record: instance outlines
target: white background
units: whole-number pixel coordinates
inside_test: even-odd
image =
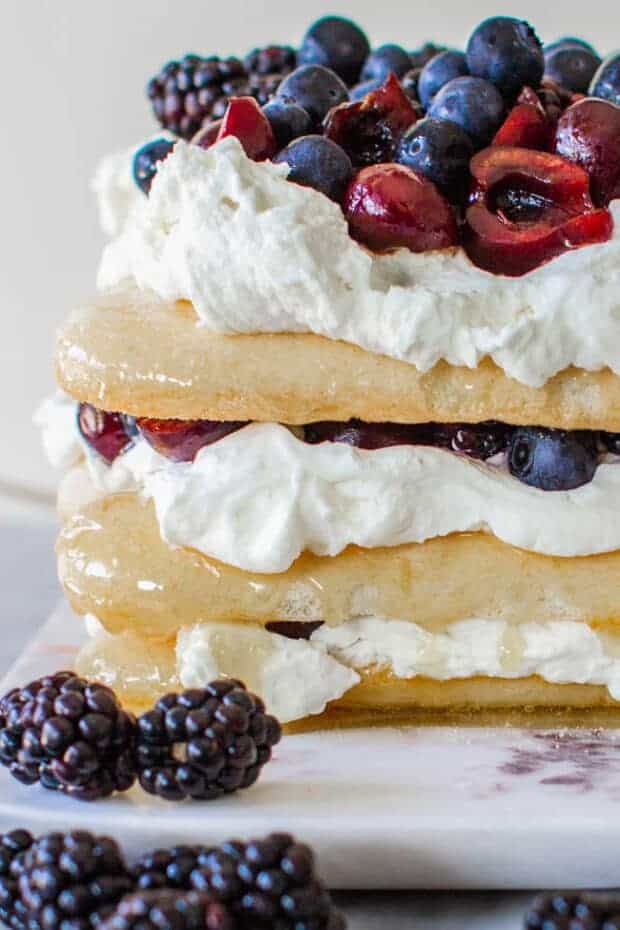
[[[287,0],[99,0],[4,0],[0,3],[2,47],[0,59],[2,138],[0,145],[0,293],[2,320],[0,360],[1,431],[0,480],[50,490],[55,480],[43,460],[29,417],[40,397],[52,387],[53,330],[68,308],[94,291],[94,275],[102,243],[88,185],[99,155],[136,142],[155,129],[143,91],[148,78],[167,60],[192,50],[198,53],[243,54],[254,45],[275,42],[296,44],[311,20],[329,11],[356,18],[367,30],[374,44],[392,40],[413,49],[429,38],[461,46],[474,25],[488,14],[511,13],[529,19],[545,41],[567,33],[582,35],[607,52],[620,42],[620,13],[610,0],[589,3],[570,1],[559,4],[529,0],[498,8],[497,0],[437,0],[431,3],[390,0],[352,0],[348,5]]]

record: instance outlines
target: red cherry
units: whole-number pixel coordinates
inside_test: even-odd
[[[431,181],[407,167],[397,164],[381,164],[362,169],[351,182],[345,195],[343,206],[352,237],[375,251],[386,251],[402,247],[418,252],[447,248],[458,243],[457,226],[453,210]]]
[[[528,103],[518,103],[510,112],[507,118],[494,137],[492,144],[496,146],[504,145],[541,150],[548,150],[551,140],[551,131],[542,107],[539,103],[535,105]]]
[[[393,159],[398,142],[406,130],[418,120],[418,114],[395,75],[391,73],[383,85],[367,94],[361,101],[341,104],[330,111],[325,122],[324,134],[343,148],[355,166],[359,166],[389,162]]]
[[[216,139],[217,143],[226,137],[233,136],[239,139],[248,157],[256,161],[262,161],[272,158],[277,148],[275,138],[270,124],[257,101],[251,97],[238,97],[231,98]]]
[[[173,461],[180,462],[193,461],[200,449],[215,442],[229,434],[242,428],[247,423],[230,421],[225,422],[201,420],[188,421],[175,419],[162,420],[145,418],[141,418],[136,421],[141,433],[150,445],[161,454]]]
[[[583,168],[590,175],[593,200],[598,205],[607,205],[611,200],[620,196],[620,107],[608,101],[591,98],[585,98],[573,104],[561,116],[557,126],[555,150],[559,155]]]
[[[79,407],[78,416],[78,427],[82,436],[92,449],[98,453],[109,465],[131,444],[132,440],[128,432],[128,422],[122,414],[106,412],[86,403],[82,403]]]
[[[223,121],[222,119],[210,123],[200,129],[191,140],[192,144],[196,145],[202,148],[207,149],[211,147],[217,140]]]
[[[466,213],[464,244],[470,259],[481,268],[499,274],[517,276],[527,273],[567,250],[584,245],[608,241],[614,227],[608,210],[595,210],[589,195],[589,178],[583,170],[554,154],[519,148],[498,146],[485,149],[473,158],[470,166],[474,182],[471,204]]]
[[[393,446],[423,444],[432,444],[432,424],[400,424],[388,422],[380,423],[369,423],[356,419],[344,422],[336,421],[323,421],[310,424],[305,427],[304,440],[310,444],[317,444],[328,441],[342,443],[368,450],[380,449]]]

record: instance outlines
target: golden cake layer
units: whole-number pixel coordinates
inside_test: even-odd
[[[529,424],[560,428],[620,431],[620,378],[608,370],[589,372],[570,368],[550,379],[544,387],[532,389],[506,376],[501,369],[487,359],[475,369],[454,367],[442,362],[423,375],[411,364],[367,352],[350,344],[309,334],[218,335],[199,325],[190,304],[164,304],[133,296],[98,302],[75,310],[61,329],[57,345],[56,364],[59,383],[71,396],[105,409],[158,418],[274,421],[293,425],[328,419],[347,420],[354,417],[373,422],[480,422],[491,418],[516,425]]]

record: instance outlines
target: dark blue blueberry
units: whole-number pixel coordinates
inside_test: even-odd
[[[615,52],[604,60],[595,74],[593,78],[589,91],[590,95],[607,100],[617,105],[620,105],[620,52]]]
[[[401,77],[412,68],[410,55],[402,47],[392,44],[386,44],[375,50],[368,57],[361,72],[361,81],[378,80],[385,80],[392,71],[397,77]]]
[[[562,430],[533,427],[516,429],[510,441],[508,456],[509,467],[512,474],[525,484],[547,491],[569,490],[591,482],[598,464],[598,452],[595,434],[582,431],[567,432]]]
[[[349,89],[349,96],[351,101],[359,101],[369,93],[377,89],[382,86],[384,82],[383,79],[373,79],[358,84]]]
[[[340,201],[352,175],[352,164],[348,156],[342,148],[330,139],[317,135],[309,135],[295,140],[276,156],[275,163],[287,163],[291,169],[288,179],[301,185],[314,188],[333,200]]]
[[[312,121],[307,111],[295,103],[278,98],[274,98],[263,107],[263,112],[268,119],[275,136],[278,148],[281,149],[294,139],[309,133],[312,127]]]
[[[495,86],[482,78],[465,76],[453,80],[444,85],[434,98],[428,111],[428,115],[434,118],[455,122],[465,131],[478,151],[488,144],[503,121],[505,110],[504,102],[501,95]]]
[[[469,137],[461,127],[454,122],[427,117],[410,127],[402,137],[396,151],[395,160],[423,174],[434,183],[451,202],[456,203],[463,201],[469,187],[469,163],[474,153],[474,148]]]
[[[133,176],[136,183],[145,194],[149,194],[152,182],[157,170],[158,164],[168,156],[174,147],[174,142],[161,138],[148,143],[136,152],[133,162]]]
[[[361,69],[370,51],[368,39],[360,27],[348,19],[335,16],[328,16],[320,19],[311,26],[304,37],[298,55],[298,64],[318,64],[326,66],[335,72],[348,84],[354,84],[359,78]]]
[[[577,47],[586,49],[596,54],[594,47],[591,44],[580,38],[571,36],[566,36],[555,40],[555,41],[544,46],[544,54],[545,58],[559,47]]]
[[[467,59],[470,73],[493,83],[509,101],[516,97],[525,84],[535,88],[540,85],[544,70],[544,58],[542,46],[534,30],[527,22],[509,17],[500,16],[487,19],[477,27],[470,38],[467,49]]]
[[[409,54],[412,68],[423,68],[425,64],[438,54],[446,50],[444,46],[438,46],[431,42],[427,42],[421,48],[411,51]]]
[[[469,74],[465,53],[453,50],[447,50],[433,57],[423,68],[418,78],[418,96],[425,109],[429,106],[433,98],[440,89],[451,80]]]
[[[308,112],[315,126],[319,126],[331,108],[349,100],[347,87],[335,72],[321,65],[303,65],[288,75],[280,85],[276,96],[296,103]]]
[[[587,93],[589,87],[593,77],[601,63],[600,57],[594,52],[581,46],[573,45],[571,46],[559,46],[550,52],[545,52],[545,75],[575,93]]]

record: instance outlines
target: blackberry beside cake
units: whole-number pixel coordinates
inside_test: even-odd
[[[620,67],[617,55],[603,62],[583,40],[564,39],[544,48],[528,23],[501,16],[477,26],[464,52],[428,45],[414,52],[392,44],[372,51],[361,29],[333,16],[312,25],[298,50],[277,46],[256,50],[244,60],[191,56],[167,64],[148,89],[164,134],[104,162],[95,182],[109,239],[99,271],[100,300],[74,310],[59,333],[56,361],[61,393],[40,412],[51,457],[68,469],[60,489],[59,570],[69,601],[92,633],[77,662],[80,671],[115,687],[135,707],[175,687],[199,686],[220,675],[241,678],[287,723],[312,717],[317,725],[497,710],[614,708],[620,700],[619,572],[620,547]]]

